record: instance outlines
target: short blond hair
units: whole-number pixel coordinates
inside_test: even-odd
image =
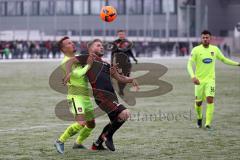
[[[98,39],[95,39],[87,43],[87,47],[88,49],[91,48],[94,43],[98,42],[103,43],[102,40]]]

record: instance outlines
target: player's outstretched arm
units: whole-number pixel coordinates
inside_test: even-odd
[[[116,66],[112,66],[111,69],[111,73],[112,77],[118,81],[118,82],[125,83],[132,83],[132,84],[135,88],[136,92],[137,91],[139,90],[139,86],[137,80],[131,77],[127,77],[119,74],[117,70]]]
[[[224,64],[236,66],[240,66],[240,63],[232,60],[228,58],[225,57],[219,49],[218,48],[217,59],[218,59],[224,63]]]
[[[94,60],[94,56],[90,56],[92,55],[88,56],[87,63],[88,64],[84,66],[79,72],[79,69],[77,73],[76,70],[73,70],[71,73],[72,65],[74,64],[78,64],[76,63],[80,62],[80,59],[79,59],[75,57],[74,57],[70,59],[66,62],[66,75],[63,80],[63,84],[65,85],[69,82],[70,84],[70,79],[71,75],[78,77],[80,77],[86,74],[89,69],[90,69],[92,65]]]
[[[240,63],[227,58],[223,56],[223,57],[220,58],[220,60],[224,63],[228,65],[239,66],[240,66]]]
[[[134,78],[124,76],[119,74],[116,68],[115,67],[111,67],[111,73],[112,77],[118,81],[118,82],[125,83],[132,83],[133,79]]]

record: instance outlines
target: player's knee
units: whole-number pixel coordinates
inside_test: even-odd
[[[202,105],[202,101],[197,101],[196,104],[197,106],[201,106]]]
[[[83,115],[77,115],[76,114],[75,119],[80,125],[85,125],[86,123],[84,119]]]
[[[91,120],[93,121],[88,121],[86,122],[86,126],[89,128],[95,128],[96,125],[95,120]]]
[[[84,121],[77,121],[78,124],[82,126],[85,126],[86,124],[86,122]]]
[[[207,103],[208,103],[210,104],[214,102],[214,98],[212,97],[207,97]]]
[[[123,110],[118,116],[119,120],[122,121],[126,121],[130,116],[130,111],[127,109]]]

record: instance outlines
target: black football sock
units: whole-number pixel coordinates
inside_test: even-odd
[[[110,127],[109,127],[107,131],[107,135],[110,139],[116,131],[126,122],[124,121],[118,121],[116,120],[112,122]]]
[[[108,124],[104,127],[102,132],[96,141],[96,144],[101,145],[102,144],[104,140],[102,136],[105,134],[106,134],[107,130],[109,130],[109,129],[111,125],[110,123]]]

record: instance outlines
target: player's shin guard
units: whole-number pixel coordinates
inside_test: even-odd
[[[208,102],[206,110],[206,122],[205,126],[210,126],[213,118],[214,108],[214,103],[210,103],[210,105]]]
[[[105,144],[109,150],[114,151],[115,151],[115,148],[112,137],[115,132],[120,128],[125,121],[118,121],[116,120],[112,122],[111,125],[108,130],[106,135],[106,139]]]
[[[120,121],[116,120],[112,122],[110,127],[109,128],[107,132],[107,136],[110,137],[112,137],[115,132],[126,122],[124,121]]]
[[[200,119],[202,119],[202,106],[197,106],[195,103],[195,109],[197,116],[198,121]]]
[[[80,132],[79,136],[77,137],[76,142],[78,144],[82,144],[84,140],[88,137],[89,137],[89,136],[94,128],[88,128],[86,125]]]
[[[102,132],[95,143],[98,145],[101,145],[102,144],[104,140],[103,137],[109,128],[110,128],[111,124],[109,124],[111,123],[107,124],[104,128]]]
[[[70,137],[74,135],[80,131],[80,130],[84,127],[80,125],[80,124],[76,122],[77,123],[74,123],[68,127],[60,137],[59,140],[63,143]]]

